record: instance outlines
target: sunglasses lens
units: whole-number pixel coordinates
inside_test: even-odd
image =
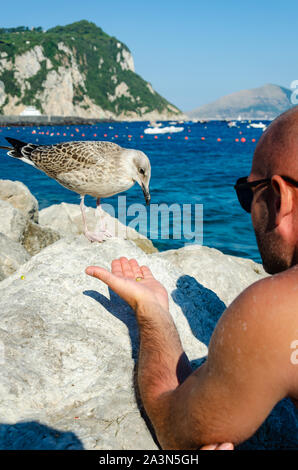
[[[247,186],[243,185],[244,186],[238,185],[240,186],[236,187],[236,191],[239,202],[241,206],[246,212],[250,213],[251,211],[251,206],[253,198],[253,192],[251,188]]]

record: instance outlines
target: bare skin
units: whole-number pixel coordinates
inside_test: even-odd
[[[140,330],[140,347],[138,371],[138,383],[143,404],[156,432],[157,437],[163,449],[196,449],[200,447],[216,449],[220,445],[209,443],[230,443],[237,444],[246,440],[255,432],[278,402],[285,397],[290,397],[297,406],[298,400],[298,366],[293,359],[293,342],[298,341],[298,189],[285,182],[279,175],[287,175],[298,180],[298,161],[297,157],[298,139],[298,109],[283,115],[271,124],[258,143],[248,181],[271,177],[271,185],[255,187],[251,215],[265,269],[273,275],[254,283],[241,293],[224,312],[213,333],[209,346],[208,358],[202,366],[193,372],[181,344],[179,336],[169,312],[167,292],[160,282],[155,279],[148,267],[138,265],[137,261],[121,258],[112,262],[112,273],[100,267],[88,267],[86,272],[104,282],[117,293],[134,309]]]

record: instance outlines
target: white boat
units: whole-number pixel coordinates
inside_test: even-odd
[[[144,130],[144,133],[147,134],[156,134],[175,133],[180,132],[184,130],[184,127],[166,126],[168,127],[152,127],[154,128],[149,127]]]
[[[257,128],[266,129],[267,126],[261,122],[259,123],[252,123],[251,122],[250,127]]]
[[[237,125],[236,121],[232,121],[228,122],[228,127],[237,127]]]

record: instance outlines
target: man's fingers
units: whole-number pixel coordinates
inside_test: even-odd
[[[217,450],[232,450],[234,449],[234,445],[231,443],[223,443],[219,445],[218,445],[216,449]]]
[[[234,448],[233,444],[231,443],[223,443],[221,444],[213,444],[205,445],[200,448],[200,450],[233,450]]]
[[[102,281],[114,290],[118,287],[119,283],[119,279],[114,275],[110,272],[103,268],[94,266],[90,266],[86,268],[85,272],[89,275],[94,277]]]
[[[153,278],[153,275],[150,269],[146,266],[141,266],[141,270],[144,278]]]
[[[129,263],[131,267],[134,277],[135,280],[138,277],[143,277],[143,274],[140,267],[138,263],[135,259],[131,259],[130,261],[129,259]]]
[[[210,444],[208,445],[203,446],[199,449],[202,450],[216,450],[217,448],[217,444]]]
[[[117,276],[122,277],[124,276],[122,269],[121,263],[119,259],[116,259],[111,262],[112,273]]]
[[[125,257],[121,257],[120,260],[121,265],[124,276],[127,278],[133,279],[134,277],[133,272],[127,258]]]

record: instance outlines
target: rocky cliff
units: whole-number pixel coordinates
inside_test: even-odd
[[[0,114],[11,115],[19,115],[28,106],[35,106],[42,114],[60,116],[78,116],[90,118],[115,119],[167,119],[177,117],[181,114],[179,110],[156,92],[151,85],[135,73],[133,57],[125,44],[113,37],[109,36],[94,24],[84,20],[63,27],[59,26],[44,32],[39,28],[32,30],[17,28],[9,30],[0,29]]]
[[[208,247],[192,246],[161,253],[155,252],[149,240],[142,246],[143,236],[138,237],[132,228],[128,240],[117,231],[116,237],[102,244],[92,244],[80,233],[79,208],[75,205],[62,204],[38,211],[37,201],[22,183],[2,181],[0,185],[0,232],[4,230],[6,234],[0,234],[0,267],[5,278],[0,285],[0,449],[157,449],[157,445],[144,419],[144,414],[134,386],[134,373],[138,351],[138,330],[133,312],[121,299],[96,279],[88,277],[83,270],[88,265],[100,265],[109,269],[112,258],[124,255],[149,266],[156,277],[162,281],[169,293],[170,309],[185,349],[195,368],[206,357],[209,340],[216,323],[225,308],[245,287],[265,275],[261,266],[249,260],[228,256]],[[297,448],[298,413],[288,400],[283,400],[253,437],[240,447],[248,449],[276,449]],[[28,223],[34,224],[36,237],[28,240],[27,247],[35,247],[36,254],[30,255],[22,244],[24,229]],[[41,248],[42,234],[58,235],[58,240],[46,240]]]

